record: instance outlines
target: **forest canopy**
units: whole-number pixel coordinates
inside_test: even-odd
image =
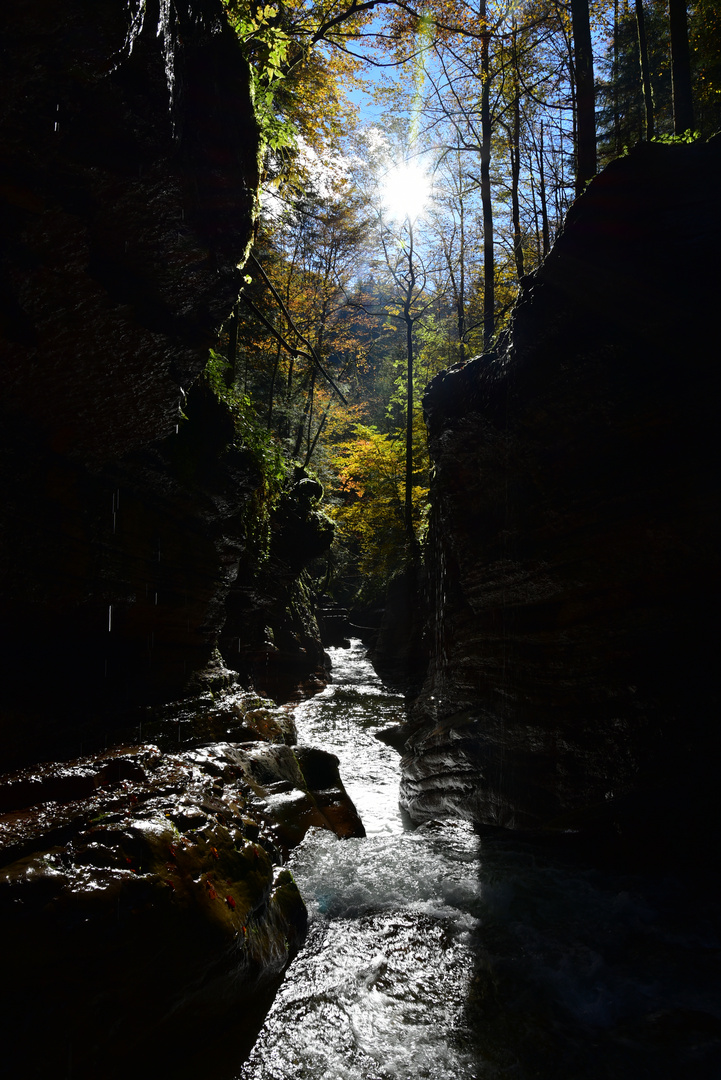
[[[245,284],[213,359],[228,393],[267,441],[288,465],[313,471],[325,486],[325,509],[336,521],[336,541],[328,568],[318,568],[325,585],[346,603],[378,603],[391,576],[419,554],[424,534],[429,476],[420,403],[424,386],[436,373],[483,351],[491,351],[506,325],[521,281],[543,261],[560,229],[567,209],[597,171],[642,139],[693,141],[721,128],[721,29],[717,7],[708,0],[689,6],[658,0],[529,0],[525,3],[452,0],[392,0],[253,3],[223,0],[250,63],[263,141],[263,178],[253,251],[245,270]]]

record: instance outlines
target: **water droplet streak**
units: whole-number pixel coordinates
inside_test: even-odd
[[[162,39],[161,44],[169,102],[169,108],[173,137],[177,135],[174,113],[176,94],[176,67],[175,62],[177,43],[177,35],[175,21],[175,11],[171,0],[159,0],[156,37]],[[115,70],[133,53],[136,44],[144,29],[146,13],[146,0],[128,0],[126,7],[129,15],[129,25],[126,37],[115,64]]]

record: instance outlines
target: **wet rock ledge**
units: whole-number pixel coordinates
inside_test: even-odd
[[[143,733],[153,739],[64,763],[34,767],[3,777],[0,792],[0,950],[4,961],[0,996],[4,1063],[20,1066],[25,1076],[46,1075],[60,1067],[73,1077],[150,1076],[183,1060],[185,1069],[197,1053],[200,1067],[210,1037],[218,1047],[225,1029],[232,1031],[235,1060],[262,1017],[262,1009],[303,939],[307,913],[292,876],[283,866],[288,854],[311,827],[330,829],[340,837],[365,835],[338,774],[337,759],[318,750],[296,746],[292,712],[246,693],[233,690],[146,715]]]

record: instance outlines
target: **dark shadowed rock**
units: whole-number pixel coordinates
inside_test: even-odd
[[[427,638],[424,634],[424,617],[427,613],[426,594],[423,568],[417,564],[411,564],[398,573],[389,583],[377,635],[371,640],[369,656],[376,670],[386,684],[412,695],[417,694],[423,683],[423,678],[428,662],[428,647]]]
[[[363,837],[367,834],[353,803],[348,796],[339,773],[339,759],[334,755],[314,747],[298,746],[295,750],[295,754],[303,773],[306,782],[321,813],[331,828],[340,838]]]
[[[249,240],[258,176],[258,134],[249,92],[249,75],[233,33],[224,21],[219,0],[175,4],[166,36],[158,32],[158,4],[148,2],[142,29],[131,48],[127,42],[134,5],[118,0],[50,5],[38,0],[7,0],[2,9],[3,66],[0,73],[2,176],[0,216],[5,243],[0,268],[4,311],[2,349],[2,408],[38,430],[55,451],[81,462],[102,463],[173,432],[183,391],[198,375],[239,290],[240,270]],[[171,101],[165,48],[172,51],[175,85]]]
[[[216,650],[228,615],[226,599],[233,583],[254,587],[250,610],[229,626],[227,646],[242,660],[263,649],[266,628],[290,639],[278,647],[296,661],[287,682],[322,685],[325,661],[307,587],[297,585],[298,572],[330,539],[330,530],[312,506],[318,494],[310,483],[280,503],[269,561],[253,536],[254,498],[262,480],[258,459],[237,437],[229,410],[197,379],[237,296],[252,228],[257,185],[259,141],[245,62],[218,0],[170,4],[167,25],[157,4],[72,0],[60,6],[10,0],[1,11],[0,226],[0,495],[4,522],[0,540],[0,613],[3,647],[0,657],[2,760],[6,766],[53,753],[76,754],[81,743],[104,745],[108,732],[138,705],[173,700],[192,689],[202,671],[227,681],[237,669],[249,680],[268,663],[222,664]],[[273,693],[273,678],[264,678],[261,688]],[[287,533],[304,536],[296,546]]]
[[[436,613],[428,632],[435,654],[424,689],[414,708],[414,732],[404,764],[403,804],[417,818],[453,813],[487,823],[524,828],[580,829],[627,840],[636,853],[718,828],[719,692],[716,671],[721,550],[717,437],[721,373],[712,344],[717,335],[721,211],[717,194],[721,139],[705,144],[678,146],[641,145],[600,174],[570,210],[564,230],[543,266],[523,286],[509,333],[495,354],[478,358],[435,379],[424,399],[435,473],[430,585]]]
[[[241,561],[225,602],[226,618],[219,645],[226,663],[233,667],[261,693],[286,701],[316,692],[326,685],[330,663],[324,651],[316,613],[316,600],[310,576],[304,568],[329,548],[333,538],[334,524],[316,505],[323,491],[320,485],[306,477],[289,485],[272,514],[268,549],[260,558]]]
[[[351,629],[348,608],[335,604],[327,597],[321,597],[318,604],[317,617],[323,643],[327,647],[335,647],[348,648],[350,643]]]
[[[135,5],[116,0],[58,5],[12,0],[2,6],[0,229],[4,238],[0,258],[0,491],[6,524],[0,545],[0,616],[3,628],[3,738],[6,761],[44,729],[51,744],[74,727],[74,714],[177,695],[186,679],[211,660],[227,584],[244,544],[234,525],[259,478],[249,455],[233,451],[227,431],[195,400],[193,428],[213,428],[214,476],[189,476],[182,466],[184,432],[175,443],[180,408],[238,294],[241,263],[250,240],[258,177],[258,137],[246,65],[217,0],[171,6],[170,23],[163,34],[157,4]],[[135,9],[146,17],[131,46],[129,32]],[[34,710],[37,718],[22,732],[21,716]]]

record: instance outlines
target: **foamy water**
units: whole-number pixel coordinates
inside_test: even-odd
[[[294,855],[290,865],[309,908],[311,927],[306,945],[289,970],[250,1059],[239,1075],[244,1080],[277,1080],[323,1077],[330,1080],[370,1080],[376,1078],[459,1080],[476,1076],[473,1060],[463,1044],[463,1012],[473,965],[472,933],[476,926],[478,840],[468,822],[449,822],[406,832],[398,806],[399,755],[375,737],[374,731],[404,719],[402,699],[382,688],[358,641],[348,650],[331,650],[334,682],[325,692],[300,707],[296,714],[300,741],[325,748],[339,756],[341,775],[367,829],[367,838],[340,841],[327,832],[314,829]]]
[[[349,650],[332,649],[334,684],[297,710],[300,742],[330,750],[340,758],[340,772],[367,828],[368,838],[340,841],[327,832],[313,829],[289,863],[309,908],[310,928],[306,944],[290,967],[248,1060],[232,1072],[234,1080],[597,1080],[683,1079],[716,1080],[721,1076],[721,935],[716,904],[688,896],[678,882],[605,874],[568,858],[560,859],[507,835],[481,841],[468,822],[451,821],[408,828],[398,809],[399,757],[373,733],[403,719],[403,700],[382,687],[358,641]]]

